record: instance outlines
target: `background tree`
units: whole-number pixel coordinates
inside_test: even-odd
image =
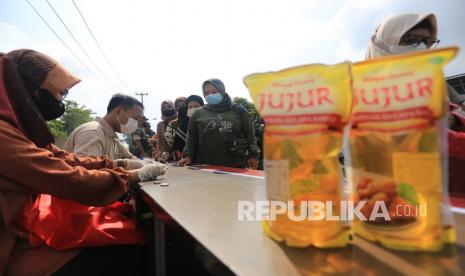
[[[261,118],[253,103],[248,101],[246,98],[240,97],[234,97],[232,101],[235,104],[239,104],[243,106],[249,113],[249,115],[252,121],[260,120]]]
[[[259,159],[259,169],[263,169],[263,140],[264,128],[265,124],[264,121],[258,112],[253,103],[248,101],[246,98],[240,97],[234,97],[232,101],[235,104],[239,104],[243,106],[249,113],[249,116],[252,123],[254,127],[256,139],[257,139],[257,145],[259,146],[261,153]]]
[[[64,115],[60,119],[63,123],[64,130],[68,136],[76,127],[77,127],[85,123],[93,120],[93,114],[95,114],[91,109],[87,109],[84,105],[80,105],[74,101],[69,100],[65,101],[66,109]]]
[[[64,122],[59,119],[58,119],[51,121],[47,122],[52,134],[55,138],[61,138],[66,139],[67,135],[64,129]]]

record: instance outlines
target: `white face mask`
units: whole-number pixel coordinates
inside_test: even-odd
[[[126,134],[128,135],[133,133],[138,127],[138,121],[133,118],[129,117],[125,112],[125,115],[129,118],[127,123],[125,124],[120,124],[121,133]]]
[[[189,108],[187,112],[187,116],[190,118],[195,111],[200,109],[203,107],[196,107],[192,108]]]
[[[389,45],[388,47],[388,51],[392,54],[399,54],[411,52],[419,51],[428,49],[424,43],[421,43],[417,45]]]

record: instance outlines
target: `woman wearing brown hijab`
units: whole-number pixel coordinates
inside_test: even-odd
[[[59,118],[64,112],[63,100],[69,89],[80,81],[50,57],[32,50],[18,50],[5,54],[0,53],[0,152],[2,153],[0,161],[0,275],[47,275],[53,273],[101,273],[120,274],[137,272],[128,262],[122,262],[129,267],[123,268],[110,262],[118,263],[122,259],[136,260],[129,256],[136,256],[135,252],[144,252],[139,248],[119,246],[118,250],[101,248],[78,250],[55,251],[43,245],[31,246],[28,232],[20,226],[25,212],[30,209],[37,193],[43,193],[89,205],[100,206],[110,204],[123,196],[127,191],[129,182],[136,182],[148,175],[155,176],[157,168],[150,168],[128,171],[116,165],[122,165],[106,157],[90,157],[80,158],[73,154],[61,150],[52,144],[55,142],[45,121]],[[117,252],[130,254],[116,255]]]
[[[175,108],[175,104],[172,101],[166,100],[161,103],[161,112],[162,116],[161,117],[162,121],[157,124],[157,131],[156,135],[157,143],[157,149],[154,155],[154,159],[161,161],[165,161],[169,159],[169,153],[168,156],[162,154],[168,151],[169,148],[164,138],[166,129],[169,123],[173,120],[177,118],[177,113]]]

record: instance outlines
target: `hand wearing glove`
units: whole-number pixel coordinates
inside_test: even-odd
[[[135,159],[126,159],[126,167],[124,167],[128,170],[130,170],[142,168],[145,164],[143,161]]]
[[[142,161],[143,165],[145,165],[157,163],[154,159],[150,158],[144,158]]]
[[[152,164],[148,164],[141,168],[136,170],[138,175],[139,180],[142,182],[156,179],[157,177],[158,176],[163,175],[167,171],[168,167],[160,163],[157,162]]]
[[[136,159],[118,159],[113,161],[115,167],[122,167],[126,169],[127,170],[133,170],[141,168],[145,165],[143,161]]]

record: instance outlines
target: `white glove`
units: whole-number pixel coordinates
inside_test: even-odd
[[[163,175],[168,169],[168,167],[160,163],[156,162],[155,163],[146,165],[143,167],[137,170],[138,174],[138,176],[141,182],[152,180],[157,178],[157,176]]]
[[[153,164],[157,162],[153,159],[151,158],[144,158],[142,161],[143,165]]]
[[[128,170],[132,170],[141,168],[145,165],[143,161],[134,159],[126,159],[126,169]]]

